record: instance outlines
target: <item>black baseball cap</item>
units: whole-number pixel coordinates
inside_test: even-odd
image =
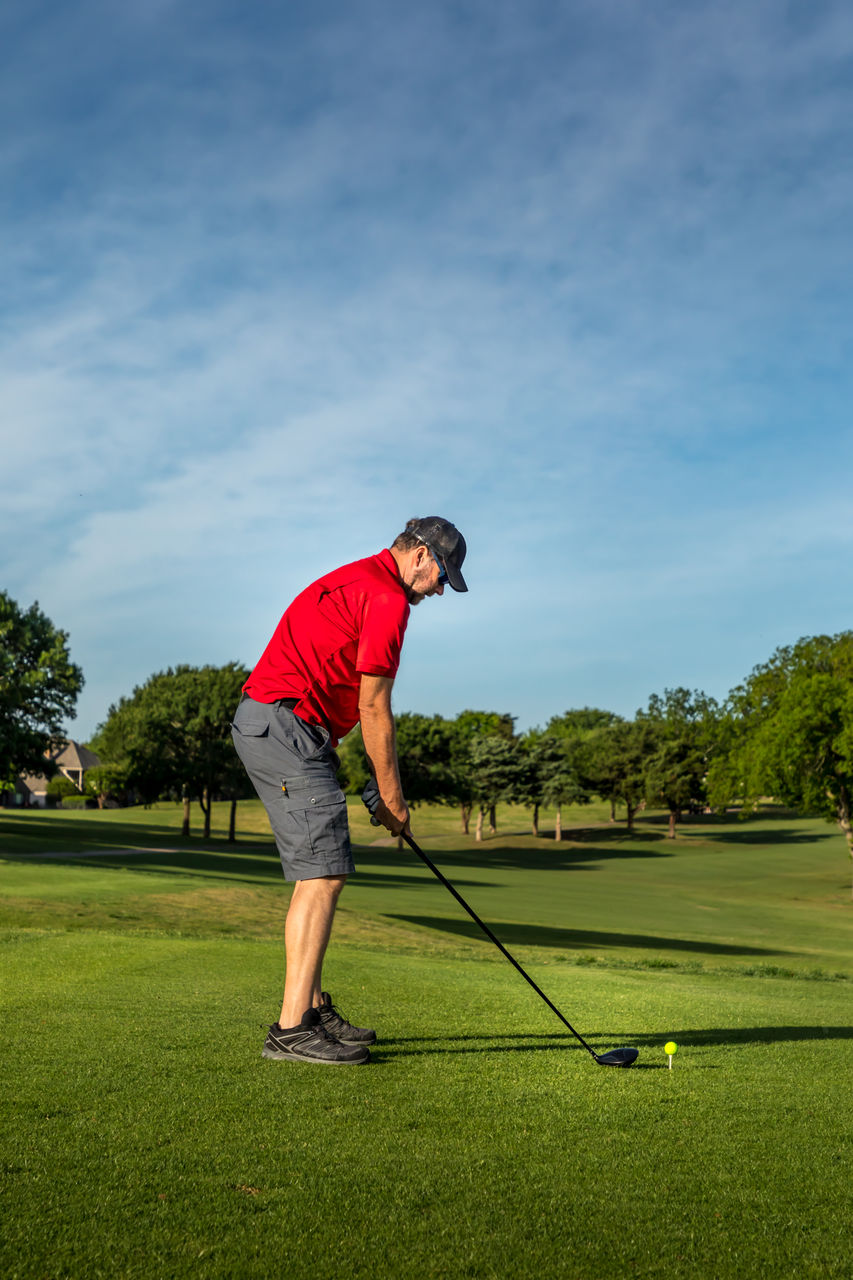
[[[452,523],[441,517],[432,516],[412,519],[407,522],[405,532],[414,535],[432,551],[445,567],[449,584],[456,592],[467,592],[468,588],[461,572],[461,566],[465,558],[467,547],[463,535]]]

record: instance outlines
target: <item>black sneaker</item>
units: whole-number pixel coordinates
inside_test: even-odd
[[[346,1020],[335,1007],[328,992],[321,992],[322,1003],[317,1010],[322,1024],[326,1031],[344,1045],[367,1045],[376,1043],[376,1033],[373,1029],[354,1027]]]
[[[369,1061],[369,1052],[364,1045],[343,1044],[325,1029],[317,1009],[309,1009],[303,1016],[299,1026],[282,1029],[278,1023],[270,1027],[262,1052],[264,1057],[277,1060],[291,1060],[333,1065],[357,1065]]]

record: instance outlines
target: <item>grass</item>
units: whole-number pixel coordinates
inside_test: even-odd
[[[213,841],[180,841],[178,811],[1,815],[6,1081],[1,1098],[5,1223],[0,1265],[9,1278],[310,1276],[320,1267],[342,1277],[596,1277],[608,1273],[684,1277],[849,1276],[851,989],[849,889],[843,839],[823,824],[770,813],[747,823],[694,822],[672,843],[652,814],[631,838],[585,810],[569,816],[579,824],[561,844],[527,835],[520,812],[499,813],[499,836],[479,846],[461,836],[447,810],[418,811],[415,832],[435,860],[597,1050],[632,1043],[642,1051],[631,1072],[598,1068],[409,852],[383,842],[354,809],[360,873],[348,886],[328,963],[327,984],[353,1018],[377,1026],[381,1042],[367,1068],[333,1071],[260,1060],[261,1024],[274,1018],[280,993],[285,892],[260,813],[246,804],[236,849],[224,841],[226,815],[216,815]],[[681,1047],[670,1072],[661,1048],[670,1037]]]

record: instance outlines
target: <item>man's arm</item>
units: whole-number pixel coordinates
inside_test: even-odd
[[[363,741],[369,764],[377,783],[381,798],[375,817],[396,836],[409,829],[409,813],[402,792],[396,746],[396,732],[391,706],[391,691],[394,683],[393,678],[361,674],[359,709]]]

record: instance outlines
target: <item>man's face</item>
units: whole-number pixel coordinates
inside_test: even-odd
[[[416,606],[427,596],[444,595],[444,585],[439,585],[438,579],[441,575],[441,569],[426,546],[419,546],[414,551],[408,573],[403,579],[411,605]]]

